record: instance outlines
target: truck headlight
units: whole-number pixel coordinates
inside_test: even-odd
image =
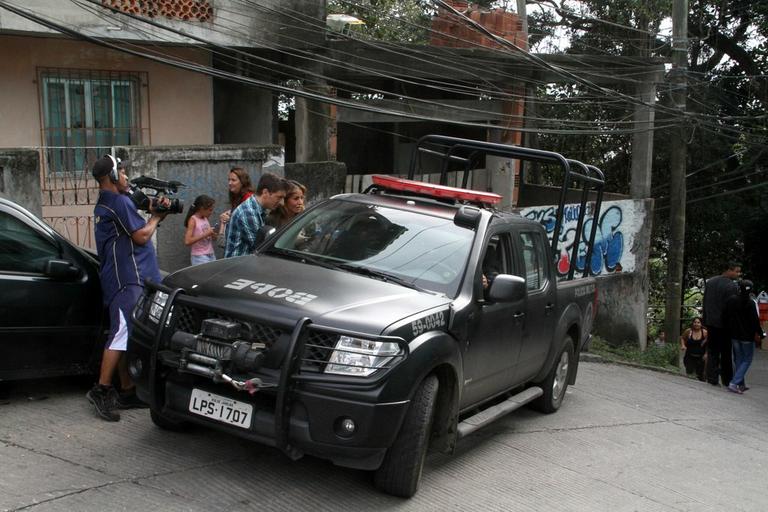
[[[166,293],[160,291],[156,291],[152,297],[150,302],[149,315],[149,319],[155,323],[159,323],[161,316],[167,302],[169,295]]]
[[[401,351],[397,343],[376,341],[351,337],[341,335],[326,367],[325,373],[366,377],[371,374],[392,360],[395,356],[400,355]]]

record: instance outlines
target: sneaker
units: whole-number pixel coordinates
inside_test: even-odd
[[[742,392],[744,392],[750,389],[750,388],[745,385],[739,385],[738,387],[740,388]]]
[[[113,387],[96,384],[92,389],[87,392],[86,397],[91,404],[95,407],[97,414],[107,421],[115,422],[120,420],[120,415],[115,411],[117,400],[116,395],[116,391]]]
[[[140,400],[135,391],[135,388],[125,391],[120,392],[117,396],[117,409],[128,409],[147,408],[148,404]]]
[[[740,387],[734,384],[729,384],[727,388],[730,391],[734,393],[741,394],[743,394],[743,392]]]

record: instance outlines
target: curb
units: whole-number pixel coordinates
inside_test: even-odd
[[[581,352],[579,362],[590,362],[606,364],[616,364],[624,366],[647,370],[670,374],[670,375],[687,376],[678,370],[674,370],[665,368],[619,360],[605,357],[597,354]]]

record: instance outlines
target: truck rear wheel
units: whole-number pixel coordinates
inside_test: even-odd
[[[531,406],[538,411],[545,413],[552,413],[557,411],[560,407],[564,398],[568,384],[568,378],[574,355],[573,341],[570,336],[566,336],[563,341],[560,349],[551,369],[543,381],[540,384],[543,390],[543,395],[531,402]]]
[[[389,494],[407,498],[411,497],[417,492],[428,447],[438,388],[438,379],[432,374],[423,381],[416,392],[408,410],[402,426],[392,446],[388,449],[381,467],[375,472],[374,481],[377,488]]]
[[[189,424],[186,422],[171,419],[152,409],[150,409],[150,414],[152,422],[159,428],[170,431],[183,431],[189,428]]]

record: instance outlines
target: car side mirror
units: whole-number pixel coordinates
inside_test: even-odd
[[[493,302],[514,302],[522,300],[526,297],[527,291],[526,281],[523,277],[507,274],[498,274],[492,281],[488,294],[488,299]]]
[[[47,276],[58,279],[73,278],[80,276],[81,270],[70,262],[66,260],[52,259],[45,262],[44,273]]]
[[[256,235],[256,246],[261,245],[265,241],[271,237],[276,232],[276,228],[272,226],[267,225],[263,225],[258,231]]]

